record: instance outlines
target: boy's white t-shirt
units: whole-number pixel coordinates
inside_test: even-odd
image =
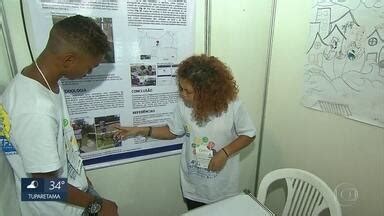
[[[230,157],[221,171],[217,172],[208,171],[207,164],[211,156],[207,151],[217,152],[241,135],[252,137],[256,136],[256,130],[248,114],[239,100],[235,100],[228,105],[228,109],[218,117],[213,117],[205,125],[199,126],[192,116],[192,109],[188,107],[180,100],[177,105],[172,118],[168,123],[171,132],[176,135],[185,135],[185,142],[182,149],[180,170],[182,191],[185,198],[196,201],[206,203],[210,203],[221,200],[239,193],[239,178],[240,174],[239,165],[239,153]],[[208,155],[208,161],[203,161],[205,155]]]
[[[56,94],[47,89],[39,83],[19,73],[2,94],[1,101],[5,110],[8,114],[11,126],[10,135],[10,142],[7,147],[3,149],[14,173],[16,184],[16,192],[20,201],[21,211],[23,215],[61,215],[66,216],[81,215],[84,209],[80,207],[62,202],[52,201],[21,201],[21,178],[32,178],[31,173],[45,173],[58,170],[58,177],[63,178],[68,178],[68,183],[76,187],[81,190],[86,191],[88,186],[84,168],[78,164],[68,162],[67,158],[69,157],[75,160],[79,159],[79,152],[73,130],[71,126],[63,92],[60,87],[60,94]]]

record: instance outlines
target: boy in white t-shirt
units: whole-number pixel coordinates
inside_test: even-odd
[[[16,182],[16,190],[20,203],[22,215],[31,216],[55,215],[70,216],[78,216],[87,213],[107,215],[113,216],[117,215],[117,205],[112,201],[98,197],[93,193],[89,193],[91,186],[85,174],[77,143],[70,122],[63,91],[59,84],[59,79],[63,77],[70,79],[80,79],[93,70],[103,60],[105,53],[109,50],[107,39],[101,28],[90,18],[78,15],[60,20],[52,27],[46,47],[34,62],[28,66],[12,80],[0,98],[0,119],[3,126],[0,130],[3,140],[7,142],[2,148],[13,170]],[[21,178],[67,178],[68,184],[67,198],[64,202],[52,201],[21,201]]]
[[[256,133],[255,127],[242,104],[237,98],[238,90],[236,83],[228,67],[214,56],[199,55],[190,57],[180,63],[177,72],[181,100],[177,103],[173,116],[165,127],[116,127],[119,131],[113,136],[117,139],[124,139],[128,137],[140,135],[157,139],[171,139],[185,135],[185,142],[182,149],[180,171],[183,196],[189,210],[205,204],[214,202],[235,195],[239,194],[239,151],[254,141]]]

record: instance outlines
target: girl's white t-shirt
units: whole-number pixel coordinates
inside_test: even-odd
[[[224,147],[229,144],[240,135],[244,135],[253,138],[256,134],[256,130],[248,114],[239,100],[236,100],[230,103],[226,112],[217,117],[212,117],[208,122],[203,125],[198,125],[192,115],[192,109],[188,107],[180,100],[176,107],[172,118],[168,122],[168,126],[173,134],[178,135],[185,135],[185,142],[182,148],[180,172],[183,195],[185,198],[204,203],[211,203],[221,200],[239,193],[239,178],[240,174],[239,165],[239,154],[231,156],[222,170],[218,172],[208,171],[207,166],[212,153],[220,151]]]

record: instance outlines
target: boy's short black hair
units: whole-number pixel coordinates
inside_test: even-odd
[[[50,34],[50,38],[48,44],[54,45],[55,49],[60,49],[60,44],[56,43],[63,43],[67,46],[68,45],[77,50],[86,54],[94,56],[103,55],[110,49],[107,37],[100,27],[96,23],[92,18],[87,17],[79,15],[68,17],[55,23],[51,30]]]

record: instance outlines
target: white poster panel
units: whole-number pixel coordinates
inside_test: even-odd
[[[178,63],[185,58],[193,54],[194,46],[194,16],[195,6],[192,0],[57,0],[29,0],[24,2],[24,8],[30,15],[30,22],[28,31],[34,57],[39,54],[46,44],[48,33],[54,23],[68,16],[79,14],[91,17],[100,25],[108,37],[112,49],[106,56],[104,61],[88,76],[80,80],[61,80],[76,137],[80,147],[81,153],[86,169],[90,169],[180,153],[183,139],[179,138],[171,141],[161,141],[142,137],[130,138],[121,142],[113,139],[113,134],[117,125],[130,126],[162,126],[170,117],[179,97],[175,75]]]
[[[313,0],[308,49],[304,77],[304,84],[305,90],[303,100],[305,106],[327,112],[333,113],[380,127],[384,127],[384,1],[352,0],[335,1],[327,0]]]

